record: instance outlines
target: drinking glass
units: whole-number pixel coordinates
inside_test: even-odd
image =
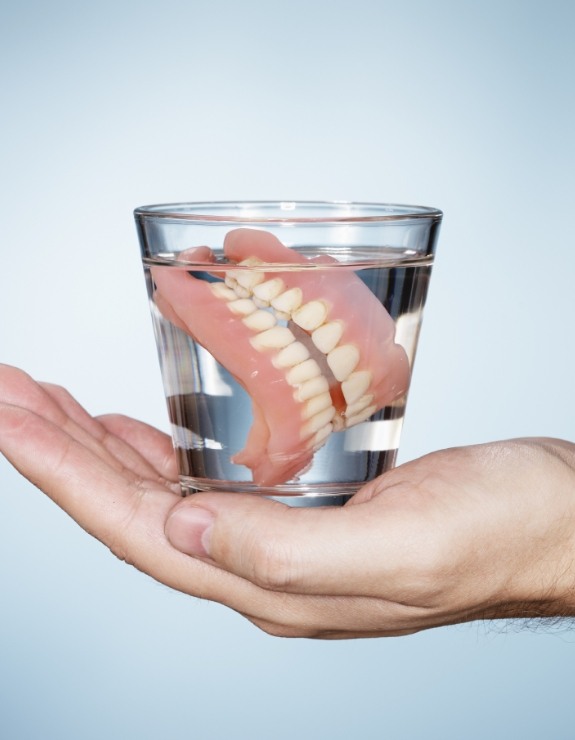
[[[266,495],[294,506],[342,505],[362,486],[395,464],[442,212],[432,207],[344,202],[248,201],[162,204],[136,208],[135,215],[168,412],[183,494],[212,490]]]

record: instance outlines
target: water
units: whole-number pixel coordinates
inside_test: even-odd
[[[407,399],[407,391],[374,412],[369,418],[341,431],[332,431],[318,447],[304,470],[272,477],[271,483],[258,469],[232,460],[245,447],[253,422],[252,399],[244,384],[259,394],[267,368],[255,377],[264,362],[269,369],[271,359],[279,350],[258,352],[231,331],[240,319],[227,308],[219,332],[214,311],[218,308],[204,286],[222,281],[230,264],[212,264],[208,270],[191,270],[161,257],[144,265],[168,409],[184,494],[204,490],[246,492],[268,495],[296,506],[342,504],[362,486],[395,464]],[[381,333],[378,322],[394,320],[396,343],[401,346],[409,376],[413,366],[424,305],[431,273],[431,261],[391,249],[376,262],[358,259],[355,251],[351,265],[348,252],[341,255],[346,275],[334,290],[329,287],[335,268],[331,266],[306,274],[304,280],[324,285],[337,307],[327,319],[347,313],[365,338],[359,344]],[[329,380],[338,418],[345,403],[324,355],[315,349],[309,337],[311,330],[303,331],[289,315],[281,315],[276,326],[289,327],[299,341],[306,343]],[[266,266],[266,279],[280,276],[289,287],[293,269],[270,271]],[[280,383],[271,403],[279,407],[287,395],[285,384]],[[365,287],[379,302],[358,307],[359,297],[363,302]],[[238,380],[241,364],[250,364],[252,370]],[[289,426],[291,405],[285,412],[280,425]],[[201,281],[203,293],[196,290],[200,283],[184,282],[190,278]],[[222,345],[221,351],[209,346],[212,342]],[[365,353],[378,351],[373,343]],[[213,303],[199,300],[204,293]],[[206,337],[197,335],[205,325]],[[387,363],[387,350],[379,364]],[[277,315],[270,307],[263,310]],[[178,274],[177,284],[170,282]],[[206,346],[192,339],[192,334]],[[263,480],[253,482],[258,474]]]

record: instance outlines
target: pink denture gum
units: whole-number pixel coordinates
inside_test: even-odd
[[[244,449],[231,458],[234,463],[248,467],[257,486],[272,486],[287,482],[304,471],[331,434],[368,420],[375,412],[401,397],[408,388],[410,374],[409,361],[403,348],[395,342],[395,324],[385,309],[355,272],[331,257],[322,256],[310,259],[287,247],[269,232],[242,228],[228,232],[224,244],[225,257],[234,264],[225,272],[225,279],[210,283],[181,270],[155,268],[151,271],[156,288],[154,299],[163,316],[190,335],[235,377],[252,398],[253,422]],[[213,264],[216,258],[208,247],[198,247],[179,256],[195,263]]]

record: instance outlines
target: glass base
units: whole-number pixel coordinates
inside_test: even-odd
[[[187,496],[199,492],[245,493],[268,498],[293,507],[308,507],[343,506],[363,486],[365,482],[326,483],[310,485],[294,483],[269,487],[261,487],[249,482],[218,480],[180,476],[180,482],[183,496]]]

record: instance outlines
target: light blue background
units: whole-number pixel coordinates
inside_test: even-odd
[[[442,447],[522,435],[573,437],[574,111],[574,4],[569,1],[322,2],[243,0],[0,3],[1,141],[1,243],[0,359],[67,386],[94,413],[118,410],[166,428],[166,419],[131,210],[148,202],[242,198],[341,199],[419,203],[443,208],[445,216],[403,438],[402,461]],[[512,624],[470,624],[397,639],[327,643],[269,638],[228,610],[171,591],[116,560],[1,460],[0,535],[0,736],[6,740],[227,739],[454,738],[572,738],[575,732],[574,687],[575,631],[570,624],[533,630]]]

